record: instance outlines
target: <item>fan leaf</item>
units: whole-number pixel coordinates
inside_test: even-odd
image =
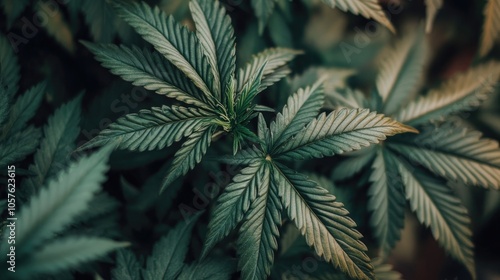
[[[419,98],[400,110],[396,115],[395,119],[406,124],[414,126],[433,120],[439,120],[450,114],[456,113],[471,109],[479,106],[483,100],[485,100],[493,90],[493,86],[500,77],[500,63],[496,62],[489,62],[473,68],[446,81],[440,88],[432,90],[425,96]]]
[[[302,130],[278,150],[274,156],[286,160],[317,158],[333,155],[360,149],[373,143],[377,143],[381,140],[385,140],[387,136],[394,135],[398,133],[415,132],[413,128],[401,124],[380,114],[377,114],[366,109],[343,109],[334,111],[327,115],[323,113],[318,117],[308,124],[306,128]]]
[[[329,194],[327,190],[320,187],[314,182],[282,165],[275,163],[273,170],[274,181],[279,185],[278,192],[289,218],[294,222],[306,239],[308,245],[313,246],[317,254],[351,277],[358,279],[373,279],[373,269],[366,254],[367,248],[360,240],[362,236],[355,228],[355,222],[347,216],[349,212],[344,208],[342,203],[336,201],[335,196]]]
[[[185,137],[190,135],[195,131],[208,123],[214,116],[209,113],[199,109],[175,106],[169,107],[165,105],[161,107],[154,107],[150,110],[145,108],[137,113],[129,114],[119,119],[104,130],[96,137],[79,148],[80,149],[86,149],[111,143],[116,144],[118,148],[123,149],[145,151],[150,150],[162,149],[169,146]]]

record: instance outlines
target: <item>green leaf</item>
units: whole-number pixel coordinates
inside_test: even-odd
[[[389,20],[386,16],[384,11],[380,5],[378,0],[352,0],[348,1],[338,0],[324,0],[322,1],[333,8],[337,8],[336,7],[345,12],[349,11],[357,16],[359,14],[368,19],[373,19],[377,21],[381,24],[388,28],[391,32],[395,33],[396,32],[393,26]]]
[[[488,0],[484,8],[483,12],[485,19],[484,18],[483,30],[481,38],[481,43],[479,52],[481,57],[483,57],[487,55],[493,47],[500,39],[500,2],[493,0]]]
[[[86,42],[82,42],[96,57],[97,60],[101,62],[103,66],[109,69],[114,74],[118,75],[127,81],[131,82],[136,86],[141,86],[147,89],[170,98],[173,98],[185,103],[209,110],[211,109],[203,100],[203,95],[195,85],[180,71],[171,63],[167,60],[163,58],[155,51],[140,50],[137,46],[130,48],[123,46],[96,44]]]
[[[437,180],[425,174],[425,172],[413,170],[413,167],[406,163],[400,161],[399,170],[406,188],[406,196],[410,203],[411,209],[416,213],[417,217],[421,223],[430,228],[433,235],[440,245],[456,259],[465,265],[474,279],[475,277],[475,268],[473,252],[472,233],[470,226],[470,220],[468,216],[467,211],[462,205],[460,201],[446,185],[443,181]]]
[[[275,163],[273,170],[273,179],[279,186],[279,195],[290,219],[294,222],[306,239],[308,245],[314,247],[317,254],[351,277],[358,279],[373,279],[373,273],[369,258],[366,254],[367,248],[360,240],[362,236],[355,228],[355,222],[347,216],[349,212],[344,208],[342,203],[336,201],[335,197],[306,177],[291,170],[281,164]]]
[[[446,124],[434,129],[428,130],[409,141],[393,143],[389,143],[389,147],[395,149],[409,158],[421,164],[435,173],[445,177],[451,180],[460,180],[468,184],[478,186],[488,187],[496,189],[500,189],[500,151],[498,141],[481,138],[482,134],[476,131],[471,131],[454,125]]]
[[[13,135],[8,137],[5,142],[0,142],[0,167],[8,165],[23,159],[25,157],[35,151],[39,143],[39,139],[41,138],[41,133],[40,129],[30,126],[25,129]]]
[[[370,223],[374,231],[374,235],[378,240],[380,247],[380,256],[384,259],[389,256],[391,250],[401,238],[401,231],[404,226],[405,204],[405,199],[403,185],[401,178],[397,169],[398,168],[392,154],[386,150],[379,148],[372,166],[372,172],[370,177],[371,185],[369,191],[368,209],[373,212],[371,216]]]
[[[234,32],[231,23],[231,19],[227,14],[222,4],[218,1],[208,1],[203,0],[199,1],[190,1],[190,7],[196,27],[196,34],[207,58],[211,66],[214,77],[214,88],[220,101],[223,95],[221,91],[224,90],[226,85],[230,83],[234,76],[236,60],[235,52],[236,54]]]
[[[306,128],[302,130],[289,141],[279,148],[274,156],[275,157],[286,160],[316,158],[333,155],[360,149],[368,146],[373,143],[377,143],[381,140],[385,140],[387,136],[391,136],[399,133],[414,132],[417,130],[399,123],[389,118],[366,109],[342,109],[334,111],[327,115],[323,113],[318,117],[308,124]]]
[[[456,113],[471,109],[479,106],[483,100],[485,100],[493,90],[493,88],[500,76],[500,63],[496,62],[488,62],[473,68],[464,73],[455,76],[444,83],[440,88],[432,90],[425,96],[418,99],[410,103],[405,107],[400,109],[395,118],[399,121],[412,126],[422,124],[430,120],[440,120],[450,114]]]
[[[112,42],[116,34],[117,29],[116,19],[117,19],[113,10],[109,4],[109,1],[105,0],[96,0],[92,1],[84,1],[80,4],[80,8],[85,18],[85,22],[90,28],[90,32],[94,41],[98,42],[107,43]]]
[[[37,189],[46,184],[47,180],[56,175],[60,170],[64,168],[69,160],[70,155],[75,147],[75,141],[78,136],[80,131],[79,127],[81,111],[81,104],[82,94],[73,100],[63,105],[55,111],[54,115],[49,118],[47,124],[44,128],[44,137],[41,142],[40,147],[34,155],[34,163],[28,168],[35,175],[28,177],[25,181],[25,188],[29,188],[32,191]]]
[[[169,146],[185,137],[189,136],[195,131],[206,125],[214,116],[207,112],[199,109],[175,106],[169,107],[165,105],[161,107],[154,107],[150,110],[144,109],[136,113],[126,115],[110,125],[96,137],[79,148],[84,149],[105,145],[109,143],[117,144],[117,148],[123,149],[145,151],[150,150],[162,149]]]
[[[17,59],[9,42],[4,36],[0,35],[0,125],[2,125],[8,113],[8,109],[12,98],[18,90],[18,86],[20,78],[20,70]],[[24,1],[17,1],[14,3],[20,3]],[[7,5],[8,2],[4,1],[4,5]]]
[[[289,69],[286,67],[287,63],[294,59],[298,55],[302,53],[302,52],[290,49],[282,48],[270,48],[272,49],[267,49],[253,56],[250,62],[245,67],[240,69],[238,73],[237,86],[237,92],[241,92],[244,86],[259,70],[265,63],[265,67],[263,71],[261,84],[258,91],[260,92],[277,82],[290,73]]]
[[[81,263],[90,261],[96,259],[105,255],[112,251],[130,245],[126,242],[117,242],[112,240],[96,237],[74,236],[76,237],[68,237],[60,238],[46,245],[39,250],[34,252],[28,261],[19,267],[21,274],[25,276],[30,275],[38,275],[41,273],[54,273],[73,268],[78,267]]]
[[[245,219],[240,229],[237,243],[240,256],[239,265],[243,279],[264,279],[270,274],[274,259],[274,254],[278,247],[278,243],[279,233],[278,226],[281,226],[281,216],[282,206],[277,193],[277,185],[271,184],[269,176],[261,180],[257,190],[258,195],[251,205],[245,215]],[[269,174],[269,166],[267,163],[263,165]]]
[[[164,191],[166,187],[179,177],[186,174],[189,170],[194,168],[197,163],[199,163],[206,152],[211,143],[212,136],[216,127],[213,125],[209,125],[193,132],[182,145],[180,149],[175,153],[172,165],[169,170],[167,175],[163,181],[160,193]]]
[[[251,3],[252,7],[259,22],[258,26],[259,30],[259,34],[263,34],[264,28],[267,24],[269,18],[273,12],[276,0],[252,0]]]
[[[287,103],[284,107],[281,113],[277,114],[275,121],[271,122],[270,127],[271,133],[273,140],[273,147],[277,147],[281,145],[292,136],[301,130],[312,120],[316,117],[319,112],[324,101],[324,94],[321,85],[318,83],[310,87],[306,87],[305,89],[300,89],[293,95],[289,97]]]
[[[267,64],[268,63],[264,62],[243,87],[242,90],[235,95],[236,100],[235,110],[237,115],[243,115],[246,110],[251,106],[252,102],[257,95],[261,92],[260,88],[262,81],[264,71]]]
[[[375,277],[378,280],[401,280],[403,279],[401,273],[397,272],[398,271],[393,270],[393,266],[390,264],[384,263],[382,258],[372,259],[372,263],[374,267]]]
[[[189,244],[191,237],[191,232],[199,215],[199,214],[191,219],[185,220],[177,225],[165,236],[158,241],[155,245],[151,256],[147,260],[146,268],[143,272],[144,280],[160,280],[177,279],[176,276],[178,276],[182,269],[184,264],[184,259],[187,253]]]
[[[141,271],[141,266],[133,252],[129,250],[123,249],[118,251],[117,252],[116,263],[116,267],[112,271],[112,279],[117,280],[137,280],[141,279],[140,275]]]
[[[398,110],[410,97],[414,96],[419,86],[424,74],[424,64],[426,60],[427,49],[423,27],[419,26],[416,31],[409,34],[399,41],[393,46],[388,47],[383,54],[379,68],[380,68],[376,83],[378,94],[382,97],[383,107],[381,111],[388,115],[392,114]]]
[[[29,201],[21,210],[18,216],[16,236],[16,241],[17,249],[21,253],[29,252],[34,248],[53,236],[68,226],[75,217],[86,210],[90,201],[99,189],[101,184],[105,179],[105,173],[108,168],[106,164],[111,148],[107,147],[89,156],[85,156],[76,162],[71,164],[67,170],[62,172],[55,178],[49,182],[47,187],[40,190],[38,194]]]
[[[327,98],[326,102],[325,107],[333,109],[338,109],[344,107],[349,109],[368,108],[370,107],[367,99],[361,91],[353,89],[346,87],[347,88],[332,90],[325,90],[325,94]]]
[[[200,261],[198,261],[190,265],[185,265],[181,273],[176,280],[190,280],[194,279],[199,280],[210,280],[214,279],[221,280],[231,280],[231,275],[234,271],[235,267],[232,262],[224,259],[215,258],[211,258]]]
[[[243,165],[243,164],[247,165],[259,160],[261,160],[266,157],[265,156],[261,150],[254,146],[251,147],[251,148],[239,150],[237,154],[236,155],[224,156],[217,156],[216,160],[220,161],[227,164],[238,165]]]
[[[116,2],[115,7],[119,16],[131,25],[143,38],[154,46],[156,50],[166,58],[187,76],[204,94],[204,101],[215,106],[215,102],[213,94],[213,75],[207,59],[203,54],[203,50],[197,38],[184,27],[179,25],[172,16],[168,16],[157,7],[151,8],[147,3],[127,2]]]
[[[213,213],[208,226],[208,233],[203,248],[202,257],[206,256],[211,249],[219,242],[231,232],[244,217],[246,212],[249,210],[254,200],[257,198],[260,184],[269,181],[269,168],[261,161],[252,162],[248,167],[241,170],[239,174],[234,177],[232,182],[225,189],[218,199]]]
[[[7,121],[1,131],[0,139],[8,137],[19,131],[23,130],[26,126],[28,121],[34,116],[40,104],[45,93],[46,83],[42,82],[31,88],[22,95],[18,97],[16,101],[12,106]]]

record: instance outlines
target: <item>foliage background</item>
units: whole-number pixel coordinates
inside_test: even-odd
[[[77,146],[83,144],[120,116],[163,102],[161,97],[122,80],[102,67],[79,41],[124,43],[145,46],[145,42],[123,22],[117,18],[104,0],[92,1],[72,0],[65,4],[57,3],[58,9],[46,24],[36,27],[36,33],[18,48],[17,55],[21,69],[20,92],[45,79],[48,86],[41,105],[32,121],[35,126],[42,127],[57,108],[84,92],[83,99],[82,131],[77,141]],[[306,51],[291,64],[294,74],[301,74],[310,66],[338,67],[339,81],[362,89],[373,83],[377,69],[374,62],[381,48],[390,42],[392,35],[382,26],[367,38],[363,31],[369,21],[361,17],[331,9],[317,1],[292,1],[289,11],[276,10],[263,32],[259,34],[259,23],[248,0],[226,0],[225,4],[235,29],[238,49],[237,62],[241,67],[256,52],[271,46],[291,47]],[[133,251],[148,256],[154,243],[182,218],[180,205],[207,204],[197,196],[196,189],[215,179],[208,174],[216,174],[226,181],[235,175],[230,167],[206,160],[186,177],[176,182],[174,188],[179,190],[176,196],[168,192],[157,199],[155,186],[159,180],[158,171],[165,169],[176,147],[156,152],[143,153],[116,151],[111,157],[107,181],[103,185],[103,190],[119,202],[114,210],[116,224],[105,229],[103,235],[131,242]],[[439,12],[429,37],[431,59],[426,70],[424,88],[428,88],[460,71],[466,70],[471,63],[480,59],[477,55],[481,39],[484,1],[455,0],[446,2]],[[407,215],[402,241],[396,247],[389,260],[407,279],[467,279],[467,273],[460,265],[448,258],[427,229],[420,227],[412,215]],[[467,188],[460,192],[461,198],[469,210],[472,220],[477,268],[480,278],[499,277],[500,233],[500,196],[494,192],[478,188]],[[499,96],[495,95],[479,109],[470,113],[466,120],[467,124],[483,132],[489,138],[500,139]],[[357,177],[337,187],[346,191],[354,218],[365,237],[363,241],[369,245],[375,242],[369,228],[366,191],[352,192],[348,187],[360,183]],[[37,1],[18,1],[29,3],[18,15],[7,7],[16,1],[5,0],[0,29],[3,34],[22,34],[26,24],[23,19],[33,22],[34,16],[41,7]],[[424,1],[399,0],[403,10],[390,18],[400,36],[413,31],[413,27],[405,28],[426,19]],[[158,5],[188,26],[192,26],[186,1],[178,0],[146,1]],[[289,94],[283,82],[261,95],[260,103],[275,108],[281,108]],[[195,227],[188,258],[195,260],[202,244],[209,216],[206,210]],[[331,157],[309,162],[301,167],[307,171],[329,176],[330,168],[341,161],[341,157]],[[368,38],[368,43],[347,59],[342,50],[342,42],[356,47],[356,40]],[[96,270],[105,279],[109,279],[112,263],[109,258],[98,264]],[[208,154],[214,157],[232,152],[220,147]],[[34,158],[29,157],[15,165],[26,169]],[[146,205],[138,205],[133,199],[141,191]],[[487,57],[499,59],[500,49],[497,45]],[[86,278],[94,276],[84,270],[76,273],[78,278]]]

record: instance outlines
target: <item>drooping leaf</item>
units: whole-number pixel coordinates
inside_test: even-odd
[[[324,101],[324,95],[320,84],[316,84],[311,87],[308,87],[304,89],[299,89],[296,93],[289,97],[289,98],[281,113],[277,114],[275,121],[271,122],[270,127],[274,147],[278,147],[299,131],[303,129],[310,121],[316,117]]]
[[[259,92],[264,90],[266,88],[275,83],[290,73],[290,72],[286,66],[286,64],[292,60],[302,52],[283,48],[273,48],[271,49],[267,49],[253,56],[251,61],[244,67],[239,70],[237,82],[237,92],[240,92],[245,84],[257,73],[264,63],[266,64],[263,73],[261,84],[259,88]]]
[[[239,174],[234,177],[232,183],[228,185],[218,199],[216,206],[209,223],[208,227],[208,231],[203,250],[202,256],[206,256],[213,246],[227,236],[230,232],[244,217],[245,213],[249,210],[252,203],[257,198],[260,184],[269,181],[269,170],[261,160],[253,162],[247,167],[241,170]]]
[[[214,86],[218,98],[221,99],[223,95],[221,91],[225,89],[226,85],[230,83],[235,71],[236,58],[235,55],[236,50],[235,45],[234,31],[232,27],[230,17],[226,14],[225,10],[219,1],[203,1],[194,1],[190,2],[190,6],[196,27],[196,33],[205,54],[211,66],[214,77]]]
[[[175,106],[164,106],[160,107],[154,107],[150,110],[145,108],[137,113],[129,114],[119,119],[104,130],[96,137],[83,145],[80,149],[86,149],[98,146],[102,146],[110,143],[117,144],[117,148],[123,149],[144,151],[149,150],[162,149],[169,146],[185,137],[189,136],[195,131],[203,126],[214,117],[211,113],[198,109]]]
[[[434,237],[444,249],[456,259],[465,265],[474,279],[475,275],[474,253],[472,240],[472,233],[470,229],[470,220],[468,216],[467,211],[462,205],[460,201],[453,193],[445,183],[428,176],[423,171],[415,171],[411,166],[401,161],[398,165],[406,190],[406,196],[410,203],[411,209],[416,213],[417,217],[421,223],[430,228]]]
[[[426,22],[425,29],[426,33],[430,33],[432,30],[433,23],[437,13],[442,6],[443,4],[443,0],[425,0],[426,8]]]
[[[156,50],[166,58],[187,76],[204,94],[204,102],[215,105],[213,86],[213,76],[210,65],[196,36],[190,32],[184,27],[179,25],[172,16],[168,16],[157,7],[151,8],[147,3],[127,2],[121,2],[115,5],[118,15],[132,26],[143,38],[154,46]]]
[[[444,83],[440,88],[432,90],[425,96],[419,98],[399,110],[396,114],[395,119],[406,124],[413,126],[424,123],[430,120],[439,120],[448,115],[477,107],[487,98],[492,91],[493,86],[500,77],[500,63],[496,62],[488,62],[470,69],[466,72],[455,76]]]
[[[212,124],[203,128],[200,128],[192,133],[188,137],[181,147],[176,153],[171,167],[167,173],[160,190],[160,193],[164,191],[166,187],[179,177],[186,174],[189,170],[194,168],[195,165],[201,161],[211,143],[211,139],[215,128]]]
[[[112,280],[134,280],[141,279],[140,275],[141,271],[141,266],[133,252],[129,250],[124,249],[117,251],[116,258],[116,267],[112,271]]]
[[[51,242],[44,246],[38,251],[34,252],[28,261],[18,268],[20,272],[25,277],[29,275],[34,276],[41,273],[53,273],[76,267],[82,263],[96,259],[105,255],[112,251],[130,245],[126,242],[119,242],[103,238],[95,237],[89,237],[76,236],[60,238],[55,241]]]
[[[373,212],[371,217],[370,222],[380,246],[380,257],[386,258],[396,243],[401,237],[401,231],[404,226],[405,204],[405,199],[403,185],[397,168],[397,164],[393,158],[392,154],[386,150],[378,149],[372,165],[372,172],[370,177],[371,185],[369,191],[368,209]]]
[[[33,87],[17,98],[16,102],[12,106],[8,118],[1,131],[0,138],[1,139],[20,131],[26,127],[27,123],[35,114],[42,100],[45,93],[46,84],[47,83],[43,82]]]
[[[199,215],[199,213],[193,217],[180,223],[175,227],[165,236],[158,241],[155,245],[151,256],[147,260],[146,267],[143,271],[144,280],[156,280],[161,279],[165,280],[170,279],[176,279],[183,267],[184,263],[184,259],[187,253],[192,229]]]
[[[377,21],[381,24],[388,28],[391,32],[395,33],[395,29],[389,20],[386,16],[378,0],[352,0],[348,1],[338,0],[323,0],[326,4],[333,8],[338,8],[345,12],[350,12],[356,15],[359,14],[368,19],[373,19]]]
[[[383,105],[381,111],[388,115],[392,114],[399,109],[402,104],[415,94],[423,75],[424,65],[426,57],[426,44],[423,27],[419,26],[415,32],[409,34],[398,42],[393,46],[387,48],[381,60],[379,73],[376,82],[378,94],[381,96]]]
[[[161,57],[159,53],[140,49],[136,47],[129,48],[124,46],[106,45],[83,42],[84,45],[92,51],[105,68],[109,68],[112,73],[117,75],[137,86],[142,86],[147,89],[170,98],[173,98],[185,103],[209,110],[211,109],[203,100],[202,94],[199,90],[182,72],[175,68],[173,64]]]
[[[13,163],[22,159],[33,152],[34,152],[38,145],[39,141],[41,137],[41,133],[40,129],[30,126],[25,129],[13,135],[8,137],[5,142],[0,142],[0,166],[5,166]]]
[[[500,37],[500,2],[493,0],[488,0],[484,8],[483,14],[485,18],[484,20],[483,31],[481,39],[481,43],[479,52],[482,57],[486,56],[493,47],[495,43],[499,41]]]
[[[416,132],[413,128],[406,126],[380,114],[377,114],[366,109],[343,109],[334,111],[327,115],[323,113],[318,117],[309,123],[306,128],[302,130],[277,151],[277,157],[285,160],[296,159],[319,158],[333,155],[360,149],[373,143],[377,143],[389,136],[406,132]]]
[[[94,194],[100,188],[100,184],[105,180],[105,173],[107,169],[106,161],[111,150],[111,147],[106,147],[88,157],[83,157],[75,163],[71,164],[67,170],[62,172],[55,178],[49,182],[47,187],[41,189],[38,194],[29,201],[19,213],[16,232],[16,242],[19,252],[29,252],[35,247],[64,229],[73,219],[76,216],[87,209],[88,205]]]
[[[500,187],[500,151],[498,142],[494,140],[481,138],[482,134],[476,131],[472,131],[449,124],[445,124],[435,129],[430,129],[419,135],[410,141],[404,141],[389,144],[389,147],[393,147],[407,157],[421,164],[436,174],[447,178],[451,180],[460,180],[468,184],[499,189]]]
[[[373,269],[366,254],[367,248],[359,239],[363,236],[355,228],[356,224],[348,216],[348,211],[343,208],[343,204],[336,201],[335,197],[312,181],[280,164],[275,163],[273,170],[274,180],[279,186],[279,194],[288,216],[297,226],[309,245],[314,247],[317,254],[351,277],[358,279],[373,279]]]
[[[43,131],[44,137],[41,142],[40,147],[34,155],[34,162],[28,169],[35,174],[26,179],[25,183],[25,187],[31,190],[35,190],[45,185],[48,179],[56,175],[59,171],[65,167],[69,160],[70,153],[75,149],[75,141],[78,136],[80,131],[79,127],[81,111],[81,101],[82,95],[65,104],[55,111],[54,115],[49,118],[48,122]]]
[[[281,224],[281,218],[282,206],[278,196],[275,184],[271,184],[269,175],[261,180],[257,190],[258,194],[245,215],[245,219],[242,224],[238,238],[238,251],[240,255],[239,268],[241,269],[242,279],[264,279],[270,274],[274,258],[274,254],[278,247],[277,239],[279,236],[279,232],[278,228]],[[269,174],[269,165],[264,163],[265,172]]]

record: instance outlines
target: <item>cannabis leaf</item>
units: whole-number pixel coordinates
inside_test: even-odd
[[[263,90],[281,79],[289,73],[286,64],[300,52],[286,49],[270,49],[256,55],[248,65],[236,74],[235,65],[235,39],[231,21],[224,8],[218,1],[191,1],[190,8],[197,29],[194,33],[177,23],[172,16],[168,16],[157,7],[153,8],[144,3],[135,3],[113,2],[118,15],[127,22],[147,41],[153,45],[156,51],[141,50],[136,47],[129,48],[121,46],[84,43],[111,72],[134,84],[182,102],[187,106],[169,106],[155,107],[122,117],[79,149],[84,149],[114,143],[118,148],[143,151],[161,149],[185,138],[186,140],[174,156],[174,161],[161,187],[161,192],[173,181],[186,173],[201,161],[215,134],[230,133],[233,137],[233,145],[234,153],[241,148],[243,141],[256,139],[255,135],[246,128],[247,123],[255,116],[253,100]]]
[[[479,52],[482,57],[486,56],[493,47],[495,43],[499,41],[500,27],[500,2],[492,0],[488,0],[484,8],[483,14],[485,18],[484,20],[483,31],[481,39],[481,43]]]
[[[107,253],[112,250],[128,245],[128,243],[115,241],[99,238],[83,236],[68,236],[54,241],[54,236],[60,233],[70,225],[74,218],[86,210],[95,193],[100,189],[100,185],[105,179],[105,173],[107,169],[106,161],[111,151],[111,147],[106,147],[90,156],[85,156],[73,163],[66,169],[58,173],[57,177],[51,180],[21,208],[16,226],[16,256],[23,260],[18,266],[19,272],[24,277],[33,276],[37,273],[56,272],[70,268],[82,262],[94,259]],[[2,242],[1,252],[3,256],[8,249],[7,242]],[[6,241],[9,232],[4,230],[2,240]]]
[[[361,235],[355,228],[355,223],[348,217],[348,213],[333,195],[313,181],[289,168],[284,163],[289,160],[328,156],[358,149],[384,139],[389,135],[413,131],[413,129],[366,110],[344,109],[316,117],[322,105],[324,98],[322,88],[317,84],[297,91],[289,99],[283,110],[268,128],[262,115],[259,115],[258,129],[261,146],[243,150],[228,162],[247,165],[226,188],[219,198],[210,222],[203,253],[206,256],[210,249],[240,223],[242,223],[238,239],[239,265],[243,279],[263,279],[269,275],[274,261],[274,253],[277,249],[277,241],[284,211],[306,238],[307,244],[314,247],[317,254],[353,278],[366,279],[373,277],[373,271],[366,253],[366,246],[360,241]]]
[[[233,267],[228,260],[222,259],[211,258],[200,261],[196,261],[191,264],[184,264],[190,241],[192,229],[200,215],[199,213],[178,224],[172,229],[154,245],[153,251],[151,256],[147,258],[145,268],[142,264],[132,252],[127,250],[118,251],[116,265],[112,272],[112,279],[131,279],[138,280],[142,279],[146,280],[151,279],[215,279],[230,279],[230,275],[234,271]]]
[[[426,15],[427,13],[425,27],[426,33],[430,33],[432,29],[434,20],[437,14],[437,13],[442,6],[443,4],[443,0],[425,0],[426,8]]]
[[[396,136],[388,140],[374,151],[364,153],[352,154],[346,165],[333,172],[335,178],[345,179],[363,170],[369,172],[371,181],[369,207],[372,211],[371,224],[380,245],[382,259],[386,258],[400,237],[400,232],[403,226],[405,196],[420,222],[430,228],[438,242],[455,258],[463,263],[475,278],[473,247],[471,240],[470,220],[460,202],[453,192],[441,182],[434,178],[437,175],[453,181],[461,181],[467,184],[499,189],[500,167],[499,160],[500,150],[496,141],[481,138],[481,133],[460,128],[448,122],[442,123],[451,115],[470,110],[480,105],[491,93],[495,84],[500,76],[500,63],[492,61],[476,66],[446,81],[436,89],[431,89],[426,95],[411,99],[419,89],[417,81],[421,79],[423,64],[425,58],[423,30],[419,32],[401,40],[393,47],[389,48],[377,79],[376,90],[372,91],[371,101],[365,100],[356,104],[370,104],[370,108],[394,116],[394,119],[417,128],[421,131],[420,135],[412,137],[405,135]],[[350,99],[360,98],[352,95],[352,91],[346,91]],[[371,164],[372,170],[363,167]]]

